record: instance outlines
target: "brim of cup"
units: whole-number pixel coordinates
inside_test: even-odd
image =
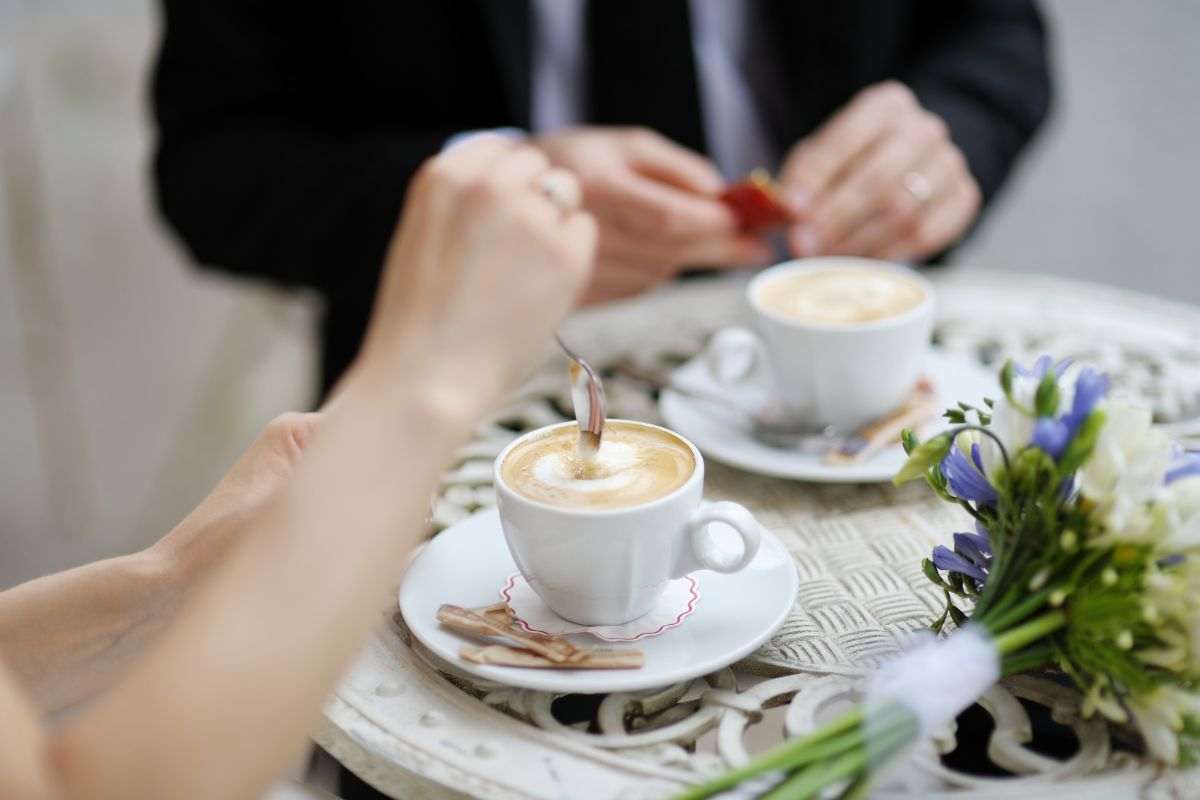
[[[840,332],[848,334],[866,330],[876,330],[902,326],[914,320],[932,313],[935,300],[935,291],[931,282],[909,267],[892,262],[849,256],[826,256],[786,261],[763,270],[750,281],[746,288],[746,301],[756,313],[784,325],[801,330],[813,330],[836,334]],[[770,282],[793,274],[825,272],[835,270],[844,270],[866,272],[890,271],[903,276],[922,289],[925,298],[917,305],[901,313],[875,320],[855,323],[831,323],[803,322],[763,307],[758,298],[761,289]]]
[[[693,456],[695,466],[692,475],[679,486],[666,494],[642,503],[617,508],[569,507],[553,505],[529,498],[507,485],[502,476],[502,466],[508,455],[513,449],[529,439],[545,435],[562,427],[579,425],[573,420],[546,426],[523,434],[503,449],[493,462],[493,482],[497,492],[506,494],[514,500],[533,507],[569,516],[618,516],[626,513],[639,512],[659,504],[666,503],[687,491],[695,482],[703,480],[704,464],[700,451],[691,441],[674,431],[658,425],[637,420],[619,419],[608,419],[607,423],[621,423],[659,431],[678,439],[688,447]]]

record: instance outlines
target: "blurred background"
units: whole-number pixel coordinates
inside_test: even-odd
[[[189,511],[266,421],[281,411],[306,406],[313,396],[315,302],[312,298],[196,272],[157,218],[149,191],[147,164],[152,144],[146,97],[148,69],[156,46],[156,5],[148,0],[0,0],[0,537],[0,589],[32,576],[149,544]],[[1191,84],[1200,69],[1200,2],[1181,0],[1137,4],[1113,0],[1044,2],[1053,38],[1058,95],[1051,121],[976,236],[956,254],[957,268],[1044,272],[1115,284],[1194,303],[1200,301],[1200,240],[1191,229],[1196,187],[1200,186],[1200,113]]]

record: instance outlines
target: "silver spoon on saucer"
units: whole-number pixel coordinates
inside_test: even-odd
[[[691,399],[714,405],[735,413],[749,423],[751,436],[769,446],[813,454],[824,454],[834,449],[851,455],[865,444],[865,440],[857,434],[841,434],[831,427],[819,428],[796,419],[780,404],[772,403],[756,409],[750,409],[726,396],[716,393],[693,389],[667,377],[637,367],[623,361],[614,367],[617,373],[646,384],[659,391],[668,390]]]
[[[582,459],[589,460],[598,452],[601,443],[605,422],[607,418],[605,397],[602,383],[596,371],[570,348],[556,332],[555,337],[559,346],[572,363],[569,370],[572,400],[580,432],[577,448],[578,454]]]

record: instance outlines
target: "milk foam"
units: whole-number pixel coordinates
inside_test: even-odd
[[[670,434],[647,427],[612,420],[606,429],[600,448],[592,459],[585,461],[576,456],[575,447],[578,431],[575,426],[565,426],[543,436],[531,438],[511,451],[501,467],[504,482],[524,497],[554,505],[596,507],[617,507],[641,504],[665,495],[682,485],[695,469],[694,457],[686,445]]]
[[[795,273],[770,281],[759,290],[758,299],[765,308],[801,322],[813,322],[823,324],[851,324],[876,320],[904,313],[919,305],[925,297],[924,291],[914,282],[887,270],[835,269]]]

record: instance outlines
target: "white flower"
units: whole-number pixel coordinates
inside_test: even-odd
[[[1030,411],[1035,403],[1037,389],[1041,379],[1041,375],[1024,372],[1015,374],[1012,381],[1012,401],[1003,395],[995,400],[989,429],[1000,441],[1011,458],[1031,441],[1035,419]],[[1004,464],[996,443],[989,437],[980,437],[981,458],[988,476],[992,476]]]
[[[1165,537],[1159,546],[1161,550],[1171,553],[1181,552],[1200,548],[1200,476],[1190,476],[1175,481],[1165,489],[1159,499],[1159,506],[1164,518]]]
[[[1174,687],[1162,686],[1148,694],[1129,698],[1128,703],[1136,724],[1151,754],[1160,761],[1169,764],[1177,763],[1179,755],[1178,733],[1182,730],[1184,717],[1200,715],[1200,698],[1196,695]]]
[[[1162,494],[1164,477],[1171,455],[1170,443],[1165,434],[1153,427],[1149,410],[1120,402],[1106,402],[1101,407],[1105,414],[1105,420],[1091,456],[1078,472],[1078,488],[1083,496],[1097,504],[1097,512],[1111,539],[1126,541],[1145,541],[1160,533],[1150,504]]]

